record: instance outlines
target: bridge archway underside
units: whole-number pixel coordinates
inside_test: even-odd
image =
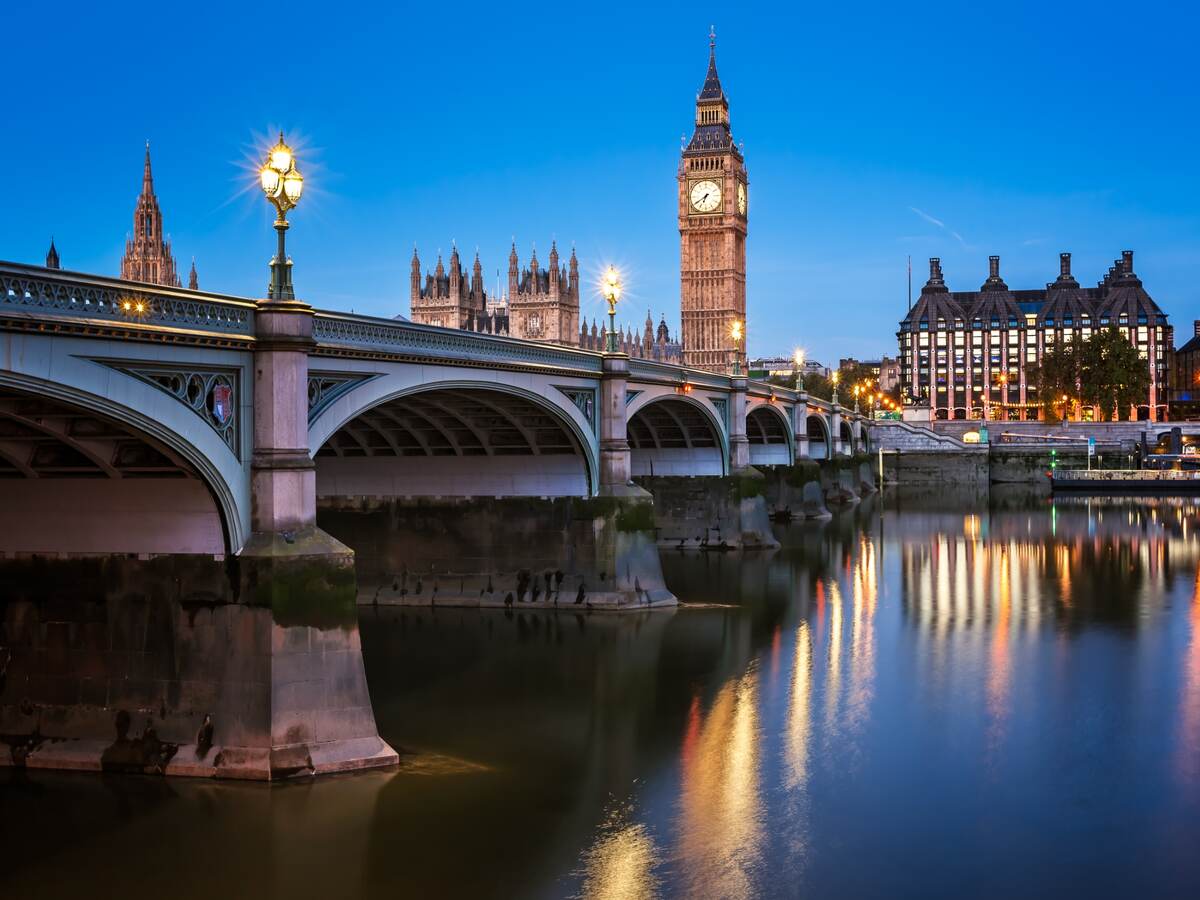
[[[793,462],[794,453],[791,433],[791,425],[785,412],[773,406],[756,406],[747,413],[746,434],[749,445],[749,457],[751,465],[789,465]]]
[[[363,411],[337,429],[316,453],[318,496],[584,496],[589,494],[589,468],[579,443],[558,416],[529,399],[500,390],[464,387],[419,391],[390,399]]]
[[[722,475],[725,471],[724,450],[720,436],[711,419],[696,404],[668,397],[645,404],[630,416],[627,423],[627,437],[631,451],[631,471],[634,476],[663,475]]]
[[[220,515],[209,491],[192,466],[166,446],[132,427],[63,401],[0,386],[0,474],[5,502],[0,505],[0,551],[21,553],[224,553],[225,541]]]

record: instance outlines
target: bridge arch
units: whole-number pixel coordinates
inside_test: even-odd
[[[401,384],[387,377],[368,381],[310,424],[310,451],[317,463],[317,496],[586,496],[598,493],[598,454],[596,437],[582,410],[561,390],[562,401],[529,388],[481,378],[460,378]],[[530,466],[529,457],[538,457],[538,465]],[[592,402],[592,416],[599,414]]]
[[[829,433],[829,425],[824,415],[820,412],[814,413],[810,411],[806,419],[806,432],[808,437],[809,453],[810,458],[817,460],[826,460],[832,457],[832,446]]]
[[[222,440],[192,410],[160,391],[123,374],[93,380],[132,402],[126,404],[75,385],[0,370],[0,478],[5,479],[6,502],[0,510],[0,548],[16,552],[89,553],[225,554],[238,552],[249,534],[249,480],[245,470]]]
[[[637,397],[627,408],[627,435],[631,450],[631,471],[634,476],[651,475],[729,475],[729,456],[728,441],[723,423],[717,418],[710,404],[689,395],[671,393],[645,398]]]
[[[752,407],[747,411],[746,433],[749,446],[749,460],[751,465],[792,465],[795,455],[793,425],[786,411],[774,403],[763,403]]]

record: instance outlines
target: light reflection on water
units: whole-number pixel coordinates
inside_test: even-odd
[[[774,555],[664,555],[668,584],[697,607],[628,617],[458,610],[370,610],[363,615],[364,654],[381,732],[414,755],[392,776],[325,781],[303,793],[172,783],[149,804],[132,802],[138,780],[105,780],[103,788],[76,790],[69,779],[35,774],[3,795],[7,823],[43,816],[58,832],[52,852],[24,831],[0,824],[14,897],[35,886],[43,897],[156,884],[127,864],[107,883],[95,863],[120,856],[168,861],[180,897],[297,886],[332,895],[610,898],[856,896],[1196,896],[1200,879],[1200,621],[1200,505],[1190,500],[1006,500],[964,506],[903,497],[884,506],[871,502],[830,522],[791,525]],[[201,846],[204,856],[172,854],[173,846]]]

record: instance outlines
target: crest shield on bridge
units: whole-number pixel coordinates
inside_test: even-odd
[[[219,425],[223,426],[227,424],[233,415],[233,391],[232,386],[226,383],[218,382],[212,386],[210,393],[210,410],[213,417]]]

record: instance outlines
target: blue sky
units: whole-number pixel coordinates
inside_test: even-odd
[[[285,5],[287,26],[272,27],[269,5],[63,4],[12,3],[0,15],[0,31],[18,36],[0,84],[6,138],[0,142],[0,259],[41,262],[52,234],[68,268],[115,275],[140,184],[143,141],[152,141],[156,187],[182,269],[194,254],[205,289],[257,297],[265,291],[273,237],[267,203],[250,189],[248,164],[274,128],[298,136],[309,189],[288,233],[298,295],[318,306],[382,315],[407,313],[409,260],[414,242],[431,268],[438,248],[479,249],[490,281],[515,234],[523,263],[534,242],[544,263],[551,239],[576,244],[585,274],[614,259],[628,271],[623,320],[640,324],[648,308],[677,326],[679,298],[675,179],[680,134],[690,133],[694,100],[706,67],[708,26],[716,23],[719,69],[750,172],[749,350],[757,356],[804,346],[821,361],[894,351],[896,323],[905,310],[905,258],[910,253],[918,291],[931,255],[940,255],[951,288],[978,288],[994,252],[1011,287],[1037,287],[1056,275],[1058,251],[1071,250],[1079,280],[1093,283],[1122,248],[1135,249],[1138,273],[1184,335],[1200,311],[1200,147],[1194,45],[1198,14],[1165,4],[629,4]],[[589,295],[583,315],[599,316],[603,303]]]

